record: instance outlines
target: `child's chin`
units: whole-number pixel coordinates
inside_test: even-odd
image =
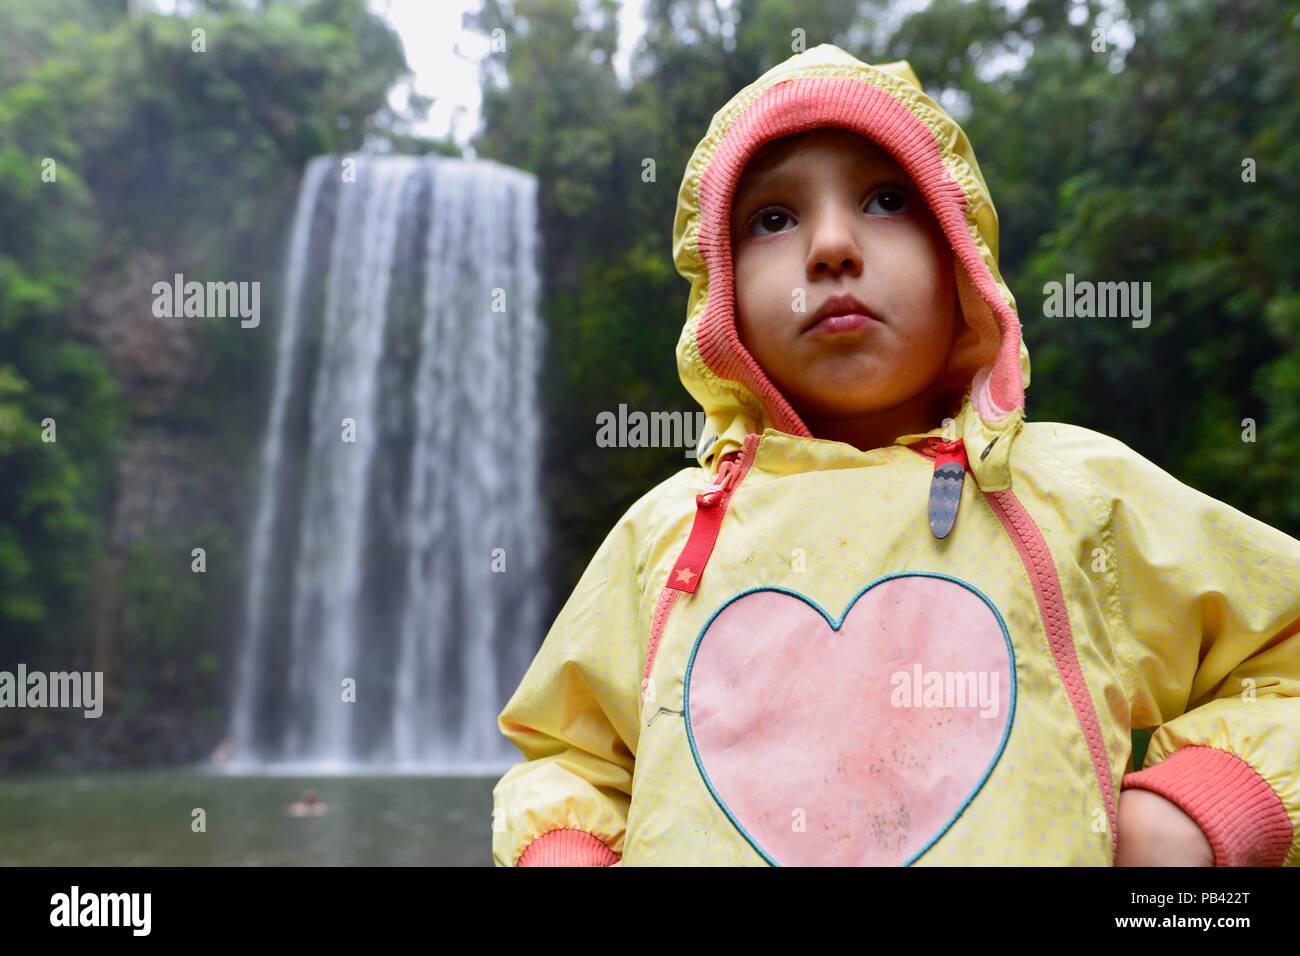
[[[864,397],[854,396],[848,398],[842,393],[821,394],[801,403],[800,410],[811,417],[834,420],[861,418],[881,413],[892,407],[890,403]]]

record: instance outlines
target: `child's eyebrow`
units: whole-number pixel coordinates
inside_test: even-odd
[[[740,188],[750,190],[758,188],[783,185],[786,179],[799,179],[797,157],[780,159],[776,162],[756,168],[748,168],[743,173]]]

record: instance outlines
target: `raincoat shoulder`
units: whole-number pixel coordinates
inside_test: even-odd
[[[1118,439],[1075,425],[1045,422],[1024,424],[1012,464],[1018,480],[1038,467],[1038,477],[1021,481],[1029,498],[1037,486],[1082,499],[1097,528],[1087,553],[1077,556],[1088,568],[1098,602],[1106,609],[1126,675],[1125,702],[1130,728],[1153,730],[1142,771],[1125,775],[1121,789],[1144,788],[1174,801],[1198,823],[1214,847],[1218,865],[1300,865],[1300,665],[1300,540],[1182,482]]]

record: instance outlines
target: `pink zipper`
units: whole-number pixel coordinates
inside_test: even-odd
[[[1099,719],[1077,654],[1062,584],[1045,536],[1014,492],[1009,489],[998,492],[985,492],[985,497],[1017,551],[1029,577],[1051,654],[1088,748],[1109,821],[1113,864],[1118,848],[1117,800],[1114,791],[1108,754]]]
[[[653,617],[643,678],[642,696],[643,701],[659,643],[667,620],[680,593],[695,593],[713,551],[729,502],[752,465],[761,434],[752,433],[746,436],[742,448],[723,457],[713,484],[696,495],[697,510],[688,539],[672,569],[658,600]]]
[[[667,587],[694,594],[714,548],[727,507],[741,477],[753,459],[746,454],[761,436],[753,434],[747,436],[741,449],[726,456],[720,464],[715,483],[696,496],[697,510],[689,537],[667,580]]]

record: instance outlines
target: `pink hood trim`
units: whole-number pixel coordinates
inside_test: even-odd
[[[884,90],[859,80],[833,77],[807,77],[785,81],[767,91],[733,123],[701,179],[698,247],[712,277],[708,301],[696,334],[701,358],[720,378],[741,382],[758,397],[776,428],[803,437],[811,437],[807,427],[740,341],[735,324],[735,302],[729,227],[730,210],[736,186],[749,156],[763,143],[792,133],[823,126],[841,126],[871,139],[891,153],[921,190],[966,274],[995,319],[998,328],[973,328],[976,340],[963,347],[960,341],[953,351],[974,354],[996,342],[996,357],[990,368],[972,359],[971,399],[984,422],[997,422],[1025,403],[1019,356],[1021,327],[1014,309],[1004,301],[967,228],[965,194],[945,167],[933,134],[909,109]],[[982,320],[978,310],[969,310],[962,301],[968,324]],[[968,363],[959,356],[953,360],[960,368]]]

